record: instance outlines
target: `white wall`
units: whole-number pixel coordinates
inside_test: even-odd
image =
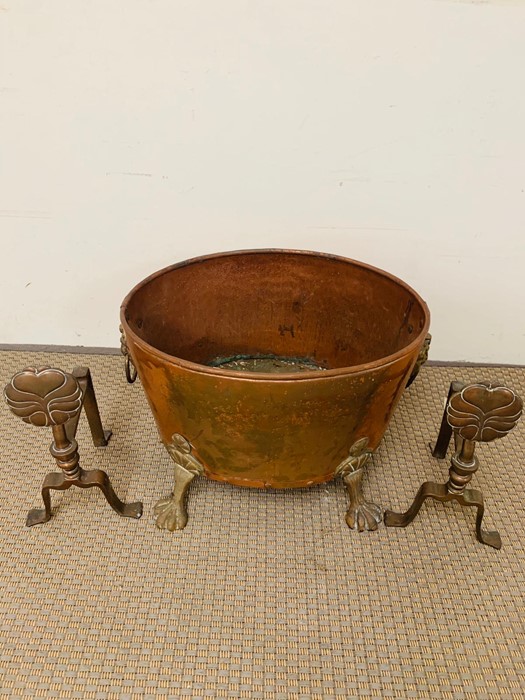
[[[24,0],[0,0],[0,217],[2,252],[0,291],[3,307],[0,342],[118,346],[118,306],[129,288],[155,269],[188,257],[223,250],[254,247],[306,248],[347,255],[387,269],[413,284],[432,309],[433,359],[525,363],[525,76],[525,2],[508,0],[466,2],[447,0]]]

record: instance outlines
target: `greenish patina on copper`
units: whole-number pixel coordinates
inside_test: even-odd
[[[217,357],[206,364],[212,367],[219,367],[232,370],[262,373],[289,373],[324,370],[328,368],[324,368],[308,358],[287,357],[269,354],[251,355],[246,355],[240,354],[227,357]]]

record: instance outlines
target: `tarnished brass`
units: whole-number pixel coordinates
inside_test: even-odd
[[[382,519],[382,512],[379,506],[365,499],[362,488],[362,484],[364,473],[364,467],[373,454],[368,448],[369,439],[365,436],[356,441],[350,449],[349,456],[336,468],[336,474],[341,476],[349,494],[350,504],[346,516],[346,521],[349,527],[358,531],[371,530],[376,530]]]
[[[125,359],[125,374],[127,382],[131,384],[135,382],[137,378],[137,372],[129,353],[129,352],[124,331],[122,324],[119,325],[120,335],[120,348],[121,352]]]
[[[186,438],[179,434],[174,434],[170,443],[165,446],[175,465],[175,478],[174,489],[170,497],[159,500],[153,509],[157,517],[156,524],[161,529],[172,531],[185,528],[188,520],[188,516],[185,502],[187,490],[194,478],[204,472],[204,467],[192,454],[192,446]]]
[[[427,362],[432,338],[430,332],[425,338],[424,342],[422,346],[415,364],[409,379],[407,383],[407,388],[412,384],[418,375],[423,365]]]
[[[81,410],[84,406],[95,446],[106,446],[112,433],[103,429],[89,369],[84,367],[74,368],[72,375],[54,367],[28,368],[15,374],[5,388],[4,396],[12,412],[26,422],[36,426],[51,426],[54,440],[49,450],[62,471],[48,474],[44,479],[42,490],[44,509],[34,509],[29,512],[26,522],[28,526],[46,522],[52,517],[50,490],[65,490],[74,485],[82,488],[99,487],[103,493],[111,507],[122,516],[138,518],[142,515],[142,503],[124,504],[115,494],[107,474],[101,470],[83,470],[79,464],[78,446],[75,437]]]
[[[388,526],[406,527],[416,516],[426,498],[432,498],[442,502],[454,500],[465,506],[477,507],[476,536],[479,541],[497,549],[501,548],[501,539],[498,532],[482,530],[481,525],[484,512],[484,501],[481,491],[466,488],[479,466],[478,458],[474,454],[476,442],[489,442],[504,436],[515,427],[522,413],[523,405],[521,398],[507,387],[483,381],[475,384],[465,385],[455,381],[451,385],[440,432],[433,454],[443,459],[453,431],[455,440],[455,452],[451,459],[448,482],[444,484],[425,482],[420,488],[411,506],[405,513],[385,512],[384,523]]]

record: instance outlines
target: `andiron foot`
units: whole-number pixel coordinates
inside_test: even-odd
[[[481,528],[484,511],[484,501],[481,491],[466,488],[480,464],[474,453],[476,442],[487,442],[503,437],[515,426],[521,415],[523,406],[521,398],[506,387],[485,382],[469,385],[453,382],[450,388],[438,438],[432,454],[436,457],[444,458],[453,432],[455,441],[455,453],[452,457],[448,483],[444,484],[426,482],[421,485],[410,508],[405,513],[397,513],[389,510],[385,512],[384,521],[387,527],[405,527],[412,522],[418,513],[424,501],[428,498],[443,502],[454,500],[464,507],[477,507],[476,528],[476,538],[482,543],[500,550],[502,543],[498,531],[486,531]]]
[[[34,509],[29,512],[26,522],[28,526],[47,522],[52,517],[50,490],[68,490],[72,485],[82,488],[99,487],[111,507],[122,516],[140,518],[142,514],[142,503],[125,504],[116,496],[108,476],[103,470],[83,470],[79,464],[78,444],[75,439],[81,410],[83,406],[88,419],[94,445],[98,447],[107,445],[112,432],[103,429],[89,369],[79,366],[70,374],[56,368],[42,367],[37,369],[29,368],[15,374],[5,389],[5,398],[13,413],[32,425],[52,427],[53,439],[50,451],[61,471],[48,474],[44,480],[42,488],[43,509]]]
[[[203,473],[204,467],[192,454],[192,446],[186,438],[179,434],[174,434],[170,443],[165,445],[175,464],[174,489],[170,497],[159,500],[153,509],[157,516],[156,525],[161,529],[166,529],[172,532],[176,530],[184,529],[188,520],[188,515],[185,503],[187,492],[191,483],[195,477]]]

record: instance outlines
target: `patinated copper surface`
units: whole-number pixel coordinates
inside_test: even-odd
[[[332,479],[356,441],[366,436],[371,453],[377,447],[411,374],[428,331],[429,315],[426,305],[413,290],[397,278],[362,263],[335,256],[298,251],[260,250],[221,254],[186,261],[160,271],[138,284],[122,302],[121,319],[127,349],[136,367],[164,443],[169,446],[174,434],[183,435],[191,444],[193,453],[208,477],[243,486],[284,488],[306,486]],[[307,359],[323,369],[292,373],[258,373],[207,365],[217,357],[260,356]]]

